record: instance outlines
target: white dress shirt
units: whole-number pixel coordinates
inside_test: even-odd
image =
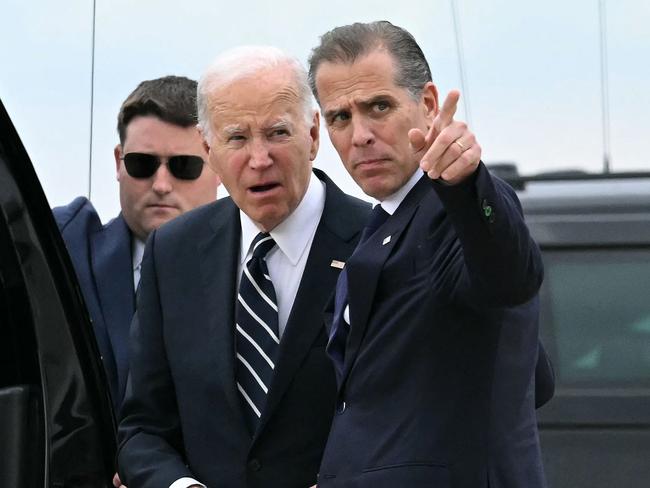
[[[401,188],[391,195],[381,201],[381,206],[389,215],[393,215],[406,196],[424,174],[423,171],[418,168],[411,177]]]
[[[283,334],[296,296],[311,247],[325,205],[325,184],[312,174],[307,191],[296,209],[282,222],[269,232],[277,245],[266,254],[266,264],[275,290],[278,308],[278,325],[280,339]],[[246,214],[240,210],[241,234],[237,289],[238,289],[243,267],[252,256],[251,245],[260,230]],[[205,486],[192,478],[185,477],[175,481],[169,488],[185,488],[194,485]]]
[[[140,279],[141,271],[141,264],[145,248],[145,243],[141,240],[134,236],[132,240],[132,259],[134,290],[137,290]]]

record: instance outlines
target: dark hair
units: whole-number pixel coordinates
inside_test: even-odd
[[[317,71],[322,62],[343,63],[353,63],[356,59],[379,49],[385,49],[392,57],[395,63],[395,81],[396,85],[406,89],[414,98],[419,97],[425,84],[432,80],[430,68],[422,51],[412,35],[406,30],[387,21],[377,21],[369,23],[358,23],[337,27],[321,36],[319,45],[313,49],[309,58],[309,83],[315,98],[319,101],[315,80]]]
[[[197,115],[196,100],[197,82],[186,77],[174,76],[166,76],[161,78],[141,82],[122,104],[118,116],[117,129],[121,144],[125,142],[127,126],[134,117],[152,115],[166,122],[183,127],[188,127],[197,124]]]

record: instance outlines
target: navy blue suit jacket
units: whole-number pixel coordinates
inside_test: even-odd
[[[535,368],[538,357],[538,290],[544,274],[539,249],[529,236],[516,195],[505,183],[491,177],[482,164],[472,178],[458,186],[444,186],[423,177],[410,192],[397,210],[370,239],[361,245],[347,263],[351,328],[345,349],[345,357],[338,383],[337,409],[320,470],[318,488],[344,487],[357,488],[431,487],[444,488],[537,488],[545,486],[535,415]]]
[[[251,438],[246,426],[240,397],[235,384],[235,314],[241,227],[238,208],[230,198],[225,198],[179,217],[151,234],[144,254],[137,312],[133,323],[130,385],[123,406],[119,432],[119,472],[126,485],[142,488],[166,487],[181,477],[193,477],[209,487],[245,488],[306,488],[314,484],[334,410],[336,387],[333,369],[325,353],[327,336],[322,319],[323,309],[333,291],[340,270],[332,261],[345,261],[354,249],[370,209],[369,204],[344,194],[322,172],[314,171],[326,184],[325,207],[312,244],[300,284],[280,345],[275,371],[258,429]]]
[[[112,220],[107,225],[102,225],[98,215],[91,203],[85,197],[78,197],[66,206],[54,208],[53,213],[71,257],[92,322],[99,349],[107,376],[115,411],[118,411],[125,392],[128,369],[128,343],[130,326],[135,307],[131,245],[131,232],[121,215]]]

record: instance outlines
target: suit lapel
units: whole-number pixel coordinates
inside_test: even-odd
[[[219,383],[217,390],[223,392],[231,408],[241,416],[241,428],[246,429],[241,409],[240,401],[235,382],[235,360],[234,313],[241,229],[237,207],[229,200],[221,203],[220,211],[213,215],[206,233],[197,243],[198,251],[197,270],[202,282],[203,293],[201,302],[197,304],[201,312],[196,316],[203,317],[206,330],[202,337],[207,339],[196,347],[206,348],[206,354],[213,358],[214,370],[210,372]]]
[[[365,334],[372,307],[377,286],[384,264],[393,251],[417,210],[421,199],[430,189],[430,182],[428,178],[422,177],[409,193],[396,211],[376,233],[359,247],[346,265],[349,288],[349,300],[351,328],[345,351],[342,379],[338,387],[342,389],[355,361]]]
[[[135,305],[130,232],[124,220],[120,215],[99,231],[91,236],[92,273],[105,325],[105,329],[110,341],[118,372],[118,381],[120,392],[124,391],[125,382],[128,366],[128,344],[130,327]]]
[[[333,291],[341,269],[331,266],[333,260],[344,262],[354,249],[362,226],[361,221],[347,220],[341,214],[341,205],[345,205],[342,199],[347,198],[322,172],[315,170],[316,175],[326,183],[326,201],[322,216],[314,238],[296,297],[281,342],[274,376],[256,436],[258,437],[264,426],[277,407],[303,361],[319,334],[325,334],[322,310]]]

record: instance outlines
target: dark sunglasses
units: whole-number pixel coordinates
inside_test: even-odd
[[[132,177],[137,178],[149,178],[155,174],[161,164],[161,160],[159,156],[151,154],[131,152],[124,155],[121,159],[124,161],[127,173]],[[183,180],[193,180],[198,178],[202,172],[204,161],[200,156],[190,155],[176,155],[168,158],[167,163],[167,167],[169,171],[175,178]]]

